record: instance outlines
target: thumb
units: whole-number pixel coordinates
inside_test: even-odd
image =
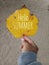
[[[21,42],[23,45],[24,41],[24,38],[21,38]]]
[[[20,49],[22,49],[24,45],[24,41],[25,42],[23,37],[22,36],[21,41]]]

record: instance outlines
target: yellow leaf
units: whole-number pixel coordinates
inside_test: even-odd
[[[6,24],[9,31],[17,38],[23,37],[21,36],[24,34],[25,34],[29,36],[31,36],[35,35],[36,31],[37,33],[38,27],[38,19],[34,14],[32,15],[30,14],[30,10],[28,8],[24,7],[20,8],[22,9],[17,10],[7,18]]]

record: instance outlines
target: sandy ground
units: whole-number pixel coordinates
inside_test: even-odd
[[[21,8],[21,6],[25,4],[30,10],[32,14],[33,13],[36,14],[39,19],[39,27],[38,31],[36,35],[31,37],[30,38],[35,41],[39,48],[38,59],[36,59],[42,63],[42,65],[49,65],[49,28],[48,30],[49,26],[49,11],[48,10],[49,0],[0,0],[0,65],[18,65],[17,62],[18,57],[20,52],[19,47],[21,43],[21,40],[19,39],[17,39],[14,37],[12,35],[8,30],[6,27],[6,18],[17,9]]]

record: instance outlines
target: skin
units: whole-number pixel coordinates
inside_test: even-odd
[[[30,40],[26,35],[22,35],[24,36],[21,38],[21,46],[20,46],[22,53],[25,52],[31,51],[32,52],[37,53],[39,49],[35,43],[33,42],[35,41]]]

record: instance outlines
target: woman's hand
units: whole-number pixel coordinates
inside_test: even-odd
[[[35,45],[34,41],[30,40],[26,35],[23,35],[22,39],[21,37],[21,41],[22,43],[20,47],[22,51],[23,52],[21,53],[30,51],[36,53],[37,53],[39,49],[38,48],[36,44]]]

